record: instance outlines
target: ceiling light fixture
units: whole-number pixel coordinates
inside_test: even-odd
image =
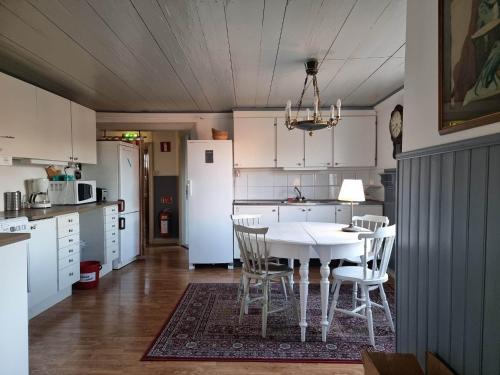
[[[331,104],[330,112],[330,116],[328,120],[323,120],[321,114],[320,109],[321,103],[319,95],[319,90],[317,82],[318,64],[318,59],[310,59],[305,64],[306,72],[306,76],[303,89],[297,107],[298,107],[296,116],[292,119],[292,113],[291,100],[287,101],[285,109],[285,126],[290,130],[297,128],[301,130],[308,131],[310,136],[312,136],[314,131],[326,128],[330,129],[334,126],[336,126],[341,119],[340,113],[341,109],[341,100],[337,99],[337,107]],[[302,120],[298,120],[298,116],[301,109],[304,96],[308,84],[309,76],[312,76],[312,81],[314,93],[314,108],[312,118],[311,118],[309,109],[307,109],[306,119]]]

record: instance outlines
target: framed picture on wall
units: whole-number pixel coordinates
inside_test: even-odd
[[[467,129],[500,121],[500,0],[439,0],[439,114],[439,133],[444,134]]]

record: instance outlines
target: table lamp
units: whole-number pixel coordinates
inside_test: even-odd
[[[364,189],[363,188],[362,180],[344,179],[342,183],[339,195],[337,200],[343,201],[347,201],[351,203],[351,215],[350,226],[342,228],[342,231],[349,232],[357,232],[361,230],[353,225],[353,202],[361,202],[365,201]]]

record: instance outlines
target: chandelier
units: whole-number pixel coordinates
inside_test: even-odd
[[[341,100],[337,99],[337,108],[333,105],[331,105],[329,118],[327,120],[323,120],[320,110],[321,101],[320,101],[318,84],[317,83],[318,63],[317,59],[310,59],[305,64],[306,76],[303,89],[298,104],[297,112],[295,118],[292,118],[292,109],[290,100],[287,101],[285,109],[285,126],[290,130],[297,128],[301,130],[308,131],[310,136],[312,136],[314,131],[326,128],[331,129],[332,127],[337,125],[340,120]],[[314,94],[314,110],[311,118],[309,109],[307,109],[306,119],[300,120],[297,118],[302,107],[302,103],[309,79],[309,76],[312,76],[312,82]]]

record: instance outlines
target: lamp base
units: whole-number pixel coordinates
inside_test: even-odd
[[[359,232],[363,231],[363,228],[360,228],[353,225],[353,223],[350,224],[350,225],[341,229],[342,231],[346,232],[350,232],[354,233],[355,232]]]

